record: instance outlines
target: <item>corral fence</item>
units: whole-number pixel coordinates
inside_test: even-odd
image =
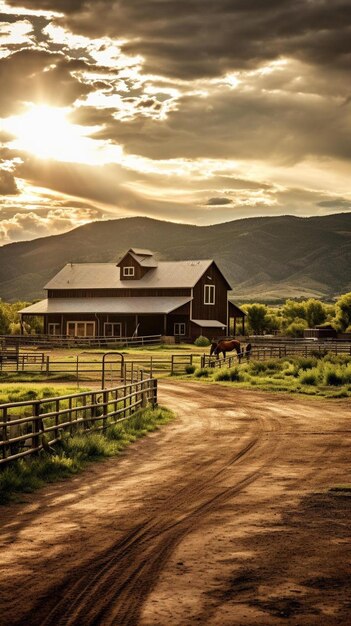
[[[46,353],[31,357],[20,353],[17,360],[13,359],[0,359],[0,372],[18,374],[22,373],[40,375],[50,378],[53,374],[57,378],[64,377],[79,381],[100,379],[102,375],[104,355],[83,353],[79,355],[61,359]],[[149,376],[174,374],[181,374],[185,372],[185,367],[199,360],[199,356],[191,354],[173,354],[163,357],[151,355],[147,357],[142,355],[131,359],[126,355],[121,359],[118,352],[111,352],[109,360],[105,364],[105,377],[111,384],[113,380],[124,380],[133,378],[133,373],[141,367]]]
[[[327,353],[351,355],[351,342],[334,341],[322,342],[317,342],[293,341],[284,343],[265,343],[253,345],[249,353],[245,352],[230,354],[227,353],[226,358],[220,358],[218,359],[214,356],[202,355],[201,360],[201,367],[215,368],[226,367],[231,367],[245,360],[253,359],[258,360],[265,360],[273,358],[283,358],[289,356],[322,356]]]
[[[128,383],[112,388],[102,389],[62,396],[22,402],[0,404],[0,467],[15,460],[37,453],[42,449],[47,450],[61,439],[63,433],[74,434],[78,432],[104,431],[110,424],[121,422],[132,416],[137,410],[150,404],[154,407],[157,403],[157,379],[150,377],[146,377],[142,369],[133,371],[133,376]]]
[[[9,346],[35,346],[43,348],[76,348],[74,347],[97,348],[136,347],[152,345],[156,345],[161,343],[161,335],[136,336],[128,337],[109,337],[105,336],[85,337],[80,337],[61,335],[36,334],[34,335],[1,335],[0,340],[0,345],[3,350]]]

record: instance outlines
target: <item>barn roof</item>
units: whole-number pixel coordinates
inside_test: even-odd
[[[190,302],[191,297],[129,297],[117,298],[119,297],[99,298],[51,298],[40,301],[21,310],[21,314],[36,315],[52,313],[66,314],[73,313],[99,313],[134,314],[143,313],[164,314],[169,313]]]
[[[157,268],[151,268],[142,279],[124,280],[120,278],[120,268],[113,263],[96,263],[68,264],[45,285],[45,289],[73,289],[126,288],[130,289],[145,288],[192,288],[214,261],[208,260],[192,260],[164,262],[159,262]]]
[[[226,328],[226,324],[221,322],[217,320],[196,319],[192,319],[191,321],[198,326],[204,328]]]

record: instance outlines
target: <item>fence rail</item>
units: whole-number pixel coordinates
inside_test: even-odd
[[[149,403],[154,407],[157,403],[157,379],[150,377],[146,378],[142,369],[134,372],[134,377],[129,383],[111,388],[37,400],[13,403],[0,404],[0,466],[20,458],[37,453],[42,449],[46,449],[56,443],[61,438],[62,432],[67,432],[71,435],[78,431],[89,432],[93,430],[104,430],[112,423],[118,423],[132,416],[139,408],[144,407]]]
[[[102,371],[102,356],[97,354],[94,361],[91,355],[78,355],[69,359],[62,359],[54,358],[50,355],[44,355],[33,358],[20,354],[17,360],[0,359],[0,372],[11,373],[41,374],[44,376],[69,374],[77,380],[90,380],[100,378]],[[116,352],[111,354],[110,360],[105,363],[106,378],[124,380],[126,375],[123,369],[124,362],[128,380],[130,376],[130,372],[141,367],[151,376],[158,374],[177,374],[184,373],[186,365],[192,365],[195,358],[200,359],[192,354],[173,354],[166,357],[159,357],[151,355],[145,358],[132,357],[129,361],[124,354],[123,363]]]
[[[0,339],[0,343],[3,347],[12,346],[28,346],[35,345],[41,347],[64,347],[68,348],[77,347],[88,347],[92,348],[101,347],[128,347],[148,345],[153,345],[161,343],[161,335],[154,335],[131,337],[109,337],[105,336],[85,337],[75,337],[63,335],[58,336],[45,334],[37,335],[1,335]]]
[[[293,343],[262,345],[263,344],[254,345],[248,354],[244,351],[239,354],[236,353],[228,355],[224,358],[217,359],[215,356],[202,355],[201,360],[201,367],[215,368],[226,367],[231,367],[236,364],[240,364],[244,360],[252,359],[261,360],[266,360],[270,358],[283,358],[287,356],[301,356],[322,355],[328,352],[336,354],[346,354],[351,356],[351,343],[347,342],[307,342]]]

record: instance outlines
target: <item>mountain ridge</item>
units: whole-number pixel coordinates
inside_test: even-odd
[[[233,287],[233,296],[238,300],[271,300],[289,297],[314,297],[330,298],[351,289],[351,213],[341,213],[324,216],[310,217],[285,216],[245,218],[208,226],[181,224],[144,217],[134,217],[92,222],[62,234],[43,237],[28,241],[11,243],[0,248],[0,297],[4,300],[30,300],[44,297],[43,285],[68,262],[117,262],[123,252],[130,247],[144,247],[152,249],[163,260],[214,258]]]

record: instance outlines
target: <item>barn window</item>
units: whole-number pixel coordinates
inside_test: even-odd
[[[118,322],[119,323],[111,323],[105,322],[104,325],[104,336],[111,337],[121,337],[122,335],[122,324]]]
[[[128,277],[136,275],[135,274],[135,268],[132,266],[126,266],[124,267],[123,268],[123,276],[128,276]]]
[[[67,336],[86,337],[95,337],[95,322],[76,321],[68,321],[67,324]]]
[[[209,305],[214,305],[215,303],[215,285],[204,285],[204,304]]]
[[[175,323],[174,326],[174,335],[185,335],[185,323]]]
[[[51,335],[57,336],[61,334],[60,328],[60,324],[58,323],[49,323],[48,326],[48,334]]]

